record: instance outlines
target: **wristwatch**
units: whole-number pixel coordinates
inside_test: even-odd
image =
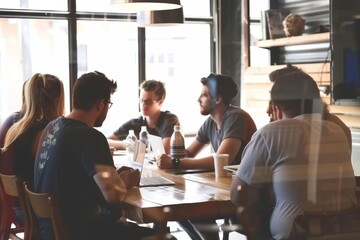
[[[171,159],[173,166],[175,169],[178,168],[179,164],[180,166],[180,158],[176,157]]]

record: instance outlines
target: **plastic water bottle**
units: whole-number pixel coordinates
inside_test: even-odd
[[[126,150],[128,161],[131,162],[133,161],[133,158],[137,141],[138,140],[134,132],[135,131],[131,129],[129,132],[128,136],[126,138]]]
[[[149,152],[150,147],[149,140],[149,134],[147,130],[147,127],[145,126],[141,126],[141,130],[139,134],[139,140],[146,145],[146,152]]]
[[[171,137],[170,144],[170,152],[171,158],[184,158],[185,156],[185,143],[184,138],[181,133],[180,131],[180,127],[179,125],[175,125],[174,127],[174,131]]]

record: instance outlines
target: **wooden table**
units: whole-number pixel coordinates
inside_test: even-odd
[[[175,182],[174,186],[166,186],[146,187],[134,188],[129,191],[125,201],[128,205],[142,209],[143,223],[156,223],[162,226],[166,226],[167,221],[178,221],[190,219],[204,218],[208,217],[225,218],[234,215],[236,210],[230,200],[230,192],[231,176],[215,181],[214,172],[185,174],[183,175],[175,175],[159,169],[155,165],[147,164],[143,173],[147,176],[163,176]]]

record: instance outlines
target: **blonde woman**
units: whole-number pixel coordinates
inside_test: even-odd
[[[3,161],[13,161],[14,169],[14,173],[22,177],[23,180],[33,183],[34,163],[39,140],[43,130],[49,122],[64,114],[64,90],[62,81],[54,75],[36,73],[32,78],[27,81],[24,88],[24,101],[26,108],[20,120],[15,123],[8,131],[5,138],[5,142],[2,151],[4,155]],[[13,149],[13,155],[12,159],[7,158],[6,151],[11,149]]]

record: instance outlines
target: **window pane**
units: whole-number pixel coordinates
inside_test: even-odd
[[[21,0],[23,1],[17,0],[0,0],[0,8],[12,8],[19,9],[17,8],[24,9],[28,9],[49,10],[61,10],[65,11],[68,9],[67,6],[67,0],[53,0],[49,1],[39,0]]]
[[[207,17],[211,16],[210,5],[210,0],[181,0],[181,5],[183,6],[184,14],[185,17]]]
[[[269,9],[269,1],[259,0],[250,1],[250,18],[254,21],[250,22],[251,44],[258,41],[262,39],[266,39],[265,32],[265,28],[266,26],[262,17],[264,11]],[[250,49],[250,66],[255,67],[260,67],[269,66],[270,62],[270,53],[269,49],[260,48],[251,46]]]
[[[101,12],[120,12],[119,9],[117,9],[116,5],[112,5],[110,0],[76,0],[76,6],[78,11],[82,11]],[[131,14],[135,14],[133,13],[128,13]]]
[[[166,82],[167,95],[163,106],[163,110],[169,110],[178,116],[183,127],[183,132],[196,132],[206,118],[200,114],[197,100],[200,94],[201,88],[200,78],[208,76],[211,70],[210,51],[210,25],[206,24],[184,24],[186,25],[167,27],[150,27],[146,29],[146,75],[147,79],[154,79]]]
[[[11,113],[20,109],[22,100],[22,88],[23,82],[30,78],[34,73],[49,73],[57,76],[64,82],[66,105],[68,111],[69,109],[69,93],[68,50],[67,37],[68,33],[66,21],[59,20],[53,21],[48,20],[10,19],[0,19],[0,118],[4,119]]]
[[[263,0],[251,0],[250,2],[249,0],[250,8],[250,18],[252,19],[256,19],[260,20],[261,18],[261,12],[269,9],[269,1]]]
[[[255,67],[262,67],[269,66],[270,64],[270,53],[269,49],[256,47],[257,46],[250,46],[250,57],[251,55],[250,62],[250,66]],[[253,43],[263,39],[263,32],[262,27],[260,23],[252,23],[250,26],[250,30],[251,36],[250,34],[251,39],[251,43]]]
[[[78,61],[79,75],[87,72],[96,70],[102,72],[110,78],[116,81],[118,85],[118,89],[112,97],[111,101],[114,103],[108,113],[107,119],[104,121],[103,125],[99,130],[103,132],[106,136],[111,133],[122,124],[130,118],[139,116],[138,95],[138,76],[137,51],[137,27],[136,23],[130,22],[94,21],[78,21]]]

